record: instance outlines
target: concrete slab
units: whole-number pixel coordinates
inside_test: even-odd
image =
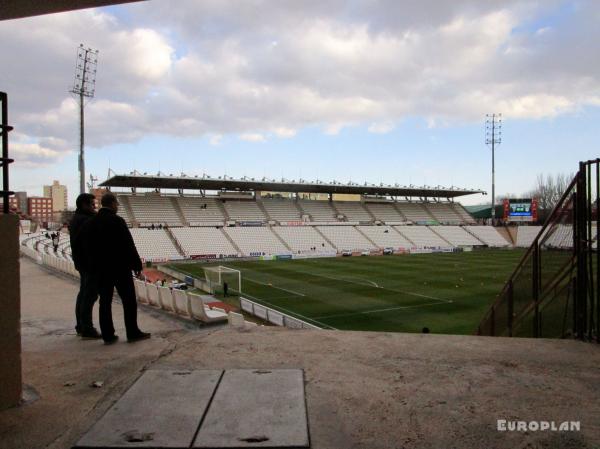
[[[281,369],[275,370],[253,369],[234,369],[226,371],[192,447],[199,448],[247,448],[251,447],[270,448],[309,448],[309,440],[304,390],[303,371],[298,369]]]
[[[77,443],[75,448],[122,448],[143,447],[166,448],[189,448],[199,424],[222,374],[220,370],[177,371],[163,370],[150,370],[145,372],[121,398]]]

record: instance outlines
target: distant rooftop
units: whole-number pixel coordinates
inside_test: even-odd
[[[134,172],[127,175],[115,175],[100,184],[103,187],[198,190],[250,192],[263,191],[309,193],[325,193],[370,195],[404,197],[433,198],[452,198],[474,194],[487,194],[484,190],[436,186],[401,186],[397,184],[392,185],[349,182],[345,183],[334,181],[327,182],[321,181],[290,180],[283,178],[279,180],[263,178],[259,179],[245,177],[238,179],[225,176],[213,177],[207,175],[197,176],[150,175]]]

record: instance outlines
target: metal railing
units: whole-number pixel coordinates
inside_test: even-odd
[[[561,338],[571,337],[599,341],[600,329],[600,291],[598,287],[600,276],[600,254],[597,243],[597,231],[600,227],[600,217],[598,210],[600,187],[600,159],[580,163],[578,172],[565,191],[538,234],[498,296],[484,316],[477,329],[477,335]]]
[[[14,160],[9,158],[8,134],[13,128],[8,125],[8,98],[6,93],[0,91],[0,133],[2,149],[0,160],[0,166],[2,169],[2,190],[0,190],[0,195],[3,200],[3,213],[7,215],[10,211],[9,199],[11,195],[14,195],[14,192],[10,191],[9,184],[9,166]]]

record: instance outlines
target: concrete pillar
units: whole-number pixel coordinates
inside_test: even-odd
[[[17,215],[0,215],[0,339],[2,351],[0,358],[0,410],[13,406],[18,405],[22,397],[21,346],[20,323],[20,273],[19,250],[19,220]]]

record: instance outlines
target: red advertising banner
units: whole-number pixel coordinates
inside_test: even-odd
[[[538,203],[537,199],[533,198],[531,203],[532,219],[533,222],[537,222],[538,218]]]
[[[504,199],[503,202],[503,220],[506,221],[507,221],[509,217],[510,207],[510,200],[508,199]]]

